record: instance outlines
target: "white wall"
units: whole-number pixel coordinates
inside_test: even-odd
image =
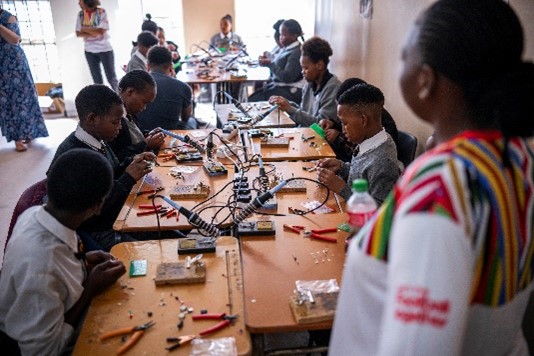
[[[77,0],[50,0],[60,64],[59,63],[66,105],[67,115],[72,116],[76,115],[74,100],[77,94],[83,87],[92,83],[92,78],[85,58],[83,40],[75,35],[76,16],[80,10]],[[128,63],[132,46],[131,41],[137,38],[144,16],[141,11],[141,0],[106,0],[103,5],[108,13],[111,41],[114,49],[116,73],[119,80],[124,74],[121,66]],[[105,76],[102,69],[105,84],[106,82]]]

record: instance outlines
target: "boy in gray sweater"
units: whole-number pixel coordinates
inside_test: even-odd
[[[402,165],[397,159],[397,153],[395,144],[390,136],[386,132],[381,123],[381,115],[384,103],[384,96],[379,89],[369,84],[361,84],[353,87],[342,94],[338,101],[337,114],[341,122],[343,131],[350,142],[356,145],[351,162],[343,162],[337,159],[329,159],[321,160],[318,164],[318,180],[326,185],[333,191],[347,200],[351,194],[351,182],[355,179],[362,178],[367,180],[369,184],[369,192],[379,206],[382,203],[391,190],[394,184],[401,173]]]

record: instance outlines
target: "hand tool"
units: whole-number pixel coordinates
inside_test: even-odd
[[[166,346],[166,350],[171,351],[185,344],[190,342],[198,336],[194,335],[186,335],[184,336],[168,338],[167,337],[167,342],[173,342],[174,344],[167,347]]]
[[[117,354],[119,355],[125,352],[135,345],[144,334],[145,330],[153,326],[155,323],[153,320],[144,324],[137,326],[123,328],[114,330],[103,334],[100,338],[101,340],[105,340],[112,337],[116,336],[132,334],[128,341],[127,341],[117,350]]]
[[[225,313],[220,313],[216,314],[201,314],[192,316],[192,320],[196,321],[197,320],[203,320],[207,319],[214,320],[212,319],[218,320],[222,320],[222,321],[200,332],[199,335],[202,336],[212,333],[221,329],[231,324],[234,320],[238,318],[238,315],[228,315]]]
[[[158,187],[154,189],[152,189],[142,190],[136,193],[136,196],[139,196],[145,194],[154,194],[160,191],[164,190],[164,188],[162,187]]]

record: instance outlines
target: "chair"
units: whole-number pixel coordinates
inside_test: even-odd
[[[4,249],[5,254],[5,249],[10,238],[14,227],[19,217],[24,211],[33,206],[40,205],[42,202],[43,197],[47,194],[46,178],[42,180],[37,182],[25,190],[22,194],[17,203],[13,212]]]
[[[47,194],[47,188],[46,184],[47,180],[46,178],[40,181],[39,181],[28,188],[23,192],[17,203],[13,212],[7,236],[6,243],[4,247],[4,253],[18,218],[24,211],[33,206],[40,205],[43,203],[43,199]],[[101,246],[88,234],[82,231],[78,231],[78,234],[84,245],[85,251],[102,250]]]
[[[399,130],[398,133],[397,149],[398,153],[398,158],[404,165],[406,167],[414,160],[417,147],[417,138],[413,135],[409,133]]]

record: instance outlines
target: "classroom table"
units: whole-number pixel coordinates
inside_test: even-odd
[[[152,190],[158,187],[165,188],[157,194],[168,196],[176,185],[192,185],[201,181],[210,187],[210,196],[219,191],[234,178],[233,166],[226,166],[229,171],[227,175],[211,177],[207,175],[203,167],[197,164],[180,166],[193,173],[183,173],[184,179],[174,177],[169,173],[177,167],[157,167],[133,188],[126,201],[113,226],[114,230],[124,232],[147,231],[158,231],[158,220],[155,214],[138,216],[138,213],[144,211],[139,206],[152,204],[147,194],[137,195],[140,191]],[[339,196],[331,192],[328,196],[325,188],[314,182],[304,181],[306,192],[281,192],[276,195],[276,208],[269,210],[261,209],[261,213],[270,213],[289,214],[291,208],[306,210],[303,204],[313,201],[321,202],[326,201],[326,206],[330,208],[335,212],[343,212],[345,207],[345,201]],[[265,171],[272,181],[276,174],[282,179],[301,177],[316,180],[316,173],[302,169],[314,167],[315,162],[274,162],[265,164]],[[180,216],[178,222],[174,216],[170,218],[160,217],[160,230],[184,230],[191,229],[191,225],[184,216]],[[246,174],[249,180],[249,186],[254,189],[260,187],[258,180],[259,172],[258,164],[253,164]],[[207,205],[226,205],[232,193],[230,186]],[[181,199],[176,202],[188,209],[206,199],[199,198],[197,199]],[[204,220],[210,222],[217,208],[210,208],[199,214]],[[213,219],[215,224],[220,224],[222,219],[229,215],[230,210],[226,209]],[[231,219],[226,219],[220,227],[229,227],[232,223]],[[161,199],[157,199],[155,204],[169,205]],[[252,191],[252,197],[256,197],[257,191]]]
[[[135,185],[125,202],[114,224],[113,229],[117,231],[129,232],[142,231],[158,231],[158,225],[157,215],[153,214],[137,216],[148,209],[140,209],[140,206],[153,204],[148,193],[144,194],[138,195],[139,192],[164,187],[158,194],[169,196],[177,185],[194,185],[201,182],[209,187],[210,191],[210,196],[219,191],[229,182],[233,179],[233,174],[230,174],[212,177],[208,175],[202,165],[196,164],[181,165],[179,169],[188,171],[182,174],[184,178],[175,178],[171,173],[171,169],[176,169],[179,167],[154,167],[153,171],[147,175]],[[178,215],[178,221],[176,217],[159,217],[160,230],[182,230],[191,229],[191,225],[185,217]],[[192,208],[197,204],[206,199],[204,198],[195,198],[193,199],[182,199],[176,200],[180,205],[188,209]],[[226,204],[228,198],[232,191],[227,189],[224,194],[222,194],[210,202],[210,204]],[[210,208],[199,215],[205,220],[209,222],[215,209]],[[157,197],[155,203],[166,207],[170,207],[167,203]],[[220,222],[215,218],[215,223]]]
[[[268,115],[256,124],[254,128],[280,128],[295,127],[296,123],[282,110],[275,110]],[[215,110],[219,122],[223,125],[228,122],[235,122],[237,119],[246,117],[235,106],[234,104],[215,104]],[[269,103],[264,101],[265,102],[242,103],[242,106],[252,118],[267,111],[271,106]]]
[[[202,62],[186,65],[184,69],[177,74],[177,79],[190,84],[208,84],[228,82],[265,81],[269,79],[270,71],[268,67],[252,66],[244,64],[240,64],[237,71],[235,70],[223,70],[220,66],[224,65],[219,61],[213,61],[211,65],[206,66]]]
[[[201,61],[195,63],[191,62],[184,66],[183,70],[178,73],[176,77],[181,81],[192,85],[194,96],[195,85],[202,84],[208,84],[212,85],[212,100],[213,102],[218,92],[217,102],[222,103],[229,103],[228,99],[222,94],[223,91],[231,95],[231,83],[243,83],[261,81],[267,81],[270,77],[270,69],[266,67],[255,66],[251,66],[246,63],[238,63],[239,59],[234,61],[232,67],[238,69],[229,70],[225,67],[228,62],[218,57],[213,57],[211,62],[207,65]],[[234,59],[236,55],[229,55],[226,58]]]
[[[336,158],[335,153],[327,141],[316,133],[310,127],[301,127],[297,128],[272,128],[263,130],[268,130],[272,133],[271,137],[286,137],[290,138],[288,147],[265,147],[261,142],[261,138],[250,138],[247,130],[241,130],[243,133],[247,159],[251,157],[255,154],[261,154],[264,162],[285,161],[299,161],[316,160],[326,158]],[[202,144],[206,144],[206,139],[209,133],[213,129],[202,129],[198,130],[174,130],[173,132],[183,135],[187,135]],[[183,146],[182,142],[174,138],[166,137],[162,152],[165,153],[165,148]],[[158,157],[158,162],[160,165],[173,166],[177,164],[175,160],[165,161]],[[238,135],[231,140],[238,146],[243,147],[242,142]],[[232,163],[229,159],[223,158],[220,161],[224,163]],[[219,140],[216,136],[213,142],[217,145],[221,145]],[[218,129],[214,129],[217,134],[222,135],[222,131]],[[242,154],[240,159],[245,159]],[[307,138],[306,142],[303,138]]]
[[[112,248],[111,253],[126,265],[127,273],[116,283],[103,293],[94,298],[87,314],[73,354],[78,355],[112,355],[122,344],[121,337],[115,337],[102,342],[99,337],[110,330],[140,325],[151,320],[156,324],[148,329],[127,355],[145,355],[168,354],[165,348],[172,344],[166,342],[166,338],[197,334],[201,331],[218,323],[221,320],[192,320],[192,315],[200,314],[201,309],[206,309],[210,313],[224,313],[239,316],[233,324],[202,338],[212,338],[235,337],[238,355],[247,355],[251,353],[250,337],[244,325],[241,261],[239,252],[238,241],[232,237],[222,237],[217,240],[216,253],[204,254],[201,260],[206,266],[206,283],[161,285],[157,286],[153,280],[158,265],[163,262],[183,262],[186,257],[177,255],[177,240],[165,240],[121,243]],[[128,277],[130,260],[147,260],[147,276]],[[182,305],[193,308],[193,313],[186,313],[182,329],[178,329],[180,309]],[[187,344],[172,352],[177,355],[188,355],[192,347]]]
[[[342,271],[345,259],[345,239],[349,233],[340,231],[326,235],[337,239],[337,243],[333,243],[306,238],[293,232],[284,229],[283,224],[299,225],[309,229],[320,229],[336,227],[347,220],[346,214],[321,214],[323,215],[290,216],[273,218],[276,222],[276,237],[244,236],[240,237],[243,268],[245,319],[247,330],[252,334],[254,354],[263,355],[264,347],[264,334],[283,332],[329,329],[332,325],[332,321],[317,322],[306,324],[298,324],[293,316],[290,306],[290,298],[295,288],[295,280],[315,280],[336,279],[337,283],[341,286]]]

